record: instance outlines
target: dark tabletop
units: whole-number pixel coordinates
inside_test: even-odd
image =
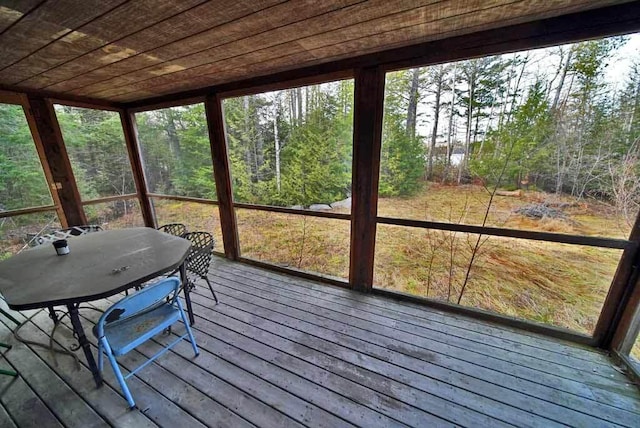
[[[148,228],[132,228],[91,233],[68,239],[70,254],[58,257],[52,244],[46,244],[33,248],[0,262],[0,292],[12,309],[21,310],[96,300],[112,295],[158,276],[163,273],[177,269],[186,257],[190,247],[190,241]]]

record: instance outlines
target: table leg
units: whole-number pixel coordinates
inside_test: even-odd
[[[180,275],[184,290],[187,309],[190,325],[193,326],[195,321],[192,308],[192,303],[190,297],[190,285],[187,277],[186,268],[186,263],[183,263],[180,267]]]
[[[48,307],[49,315],[50,318],[56,325],[59,321],[59,319],[56,313],[54,308],[51,306]]]
[[[72,304],[67,306],[74,333],[78,340],[79,344],[83,351],[95,381],[98,388],[102,386],[103,381],[102,376],[96,364],[89,341],[86,337],[79,318],[78,305],[76,304]]]

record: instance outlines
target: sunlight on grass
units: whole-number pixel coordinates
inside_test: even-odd
[[[281,266],[304,270],[346,279],[348,275],[350,234],[350,221],[240,209],[236,211],[242,256],[277,264]]]
[[[578,201],[574,198],[533,191],[522,191],[521,196],[495,196],[488,214],[486,226],[590,236],[603,236],[615,238],[627,239],[632,227],[615,213],[614,208],[599,201]],[[454,186],[429,183],[424,191],[411,198],[380,198],[378,205],[378,216],[477,225],[482,224],[490,197],[486,189],[478,185],[468,185]],[[566,215],[568,219],[531,219],[515,213],[516,209],[527,205],[544,203],[558,208]]]
[[[508,238],[483,236],[463,293],[462,289],[474,246],[479,235],[456,232],[430,230],[386,225],[379,225],[377,235],[375,274],[375,286],[456,303],[462,292],[461,304],[512,316],[568,328],[588,334],[592,333],[622,251]]]
[[[152,200],[156,215],[158,226],[170,223],[182,223],[186,225],[189,231],[205,231],[213,234],[216,243],[214,250],[220,252],[224,252],[218,206],[194,202],[190,202],[153,198]]]

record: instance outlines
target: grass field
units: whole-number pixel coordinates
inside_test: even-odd
[[[622,251],[582,246],[395,226],[379,225],[377,230],[374,286],[456,303],[499,313],[567,328],[588,334],[592,333]],[[350,231],[350,221],[238,209],[237,214],[241,251],[244,256],[289,267],[345,279],[348,275]],[[578,201],[534,191],[524,191],[520,196],[494,196],[485,225],[581,235],[627,238],[631,227],[616,215],[611,207],[596,201]],[[482,225],[490,195],[480,186],[443,186],[433,184],[414,198],[380,198],[379,216]],[[166,200],[153,200],[159,223],[184,222],[192,230],[207,230],[212,232],[219,243],[217,249],[222,251],[220,226],[217,206]],[[513,212],[521,206],[545,203],[563,212],[564,218],[534,220]],[[105,224],[106,228],[132,227],[140,223],[139,212],[135,211]],[[640,359],[640,347],[636,345],[634,352]]]
[[[589,334],[593,330],[622,251],[582,246],[476,235],[424,229],[378,225],[375,266],[375,286],[456,303],[462,292],[461,304],[572,329]],[[237,215],[242,255],[280,265],[346,279],[348,275],[350,228],[349,221],[239,209]],[[593,236],[627,237],[630,226],[619,220],[611,208],[599,202],[580,202],[566,198],[559,198],[539,192],[523,192],[521,196],[495,196],[485,225]],[[379,215],[394,217],[481,225],[490,197],[481,186],[448,186],[432,185],[418,196],[409,199],[383,198],[379,200]],[[159,222],[185,221],[191,229],[212,230],[220,241],[220,231],[216,207],[175,201],[155,201]],[[517,207],[544,202],[560,208],[567,218],[534,220],[514,213]],[[479,242],[471,268],[468,267],[479,237]]]

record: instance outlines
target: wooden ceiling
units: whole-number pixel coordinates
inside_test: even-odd
[[[624,2],[609,0],[268,0],[8,0],[0,3],[0,85],[5,88],[46,91],[50,93],[119,102],[130,102],[220,84],[414,44],[572,13]]]

